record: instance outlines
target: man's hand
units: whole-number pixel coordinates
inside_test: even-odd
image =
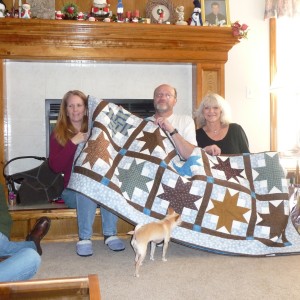
[[[155,120],[155,124],[157,125],[164,130],[170,133],[174,131],[175,128],[173,127],[167,119],[168,118],[159,117]]]

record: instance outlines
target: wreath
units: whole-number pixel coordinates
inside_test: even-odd
[[[64,19],[77,19],[78,13],[78,6],[74,3],[68,3],[64,5],[62,9],[62,12],[64,16]]]

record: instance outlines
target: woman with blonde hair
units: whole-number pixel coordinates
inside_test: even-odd
[[[88,137],[88,98],[82,91],[74,90],[66,93],[63,98],[61,104],[58,119],[55,127],[50,137],[50,144],[49,165],[54,172],[60,172],[64,174],[64,190],[62,194],[62,198],[67,206],[71,208],[77,208],[77,217],[78,223],[79,241],[76,246],[76,251],[79,256],[89,256],[93,254],[91,238],[93,233],[93,225],[98,204],[82,194],[76,192],[67,188],[72,171],[74,158],[78,145],[87,141]],[[117,216],[103,208],[101,208],[102,225],[105,244],[113,251],[120,251],[125,249],[124,242],[117,237]]]
[[[217,94],[213,93],[208,93],[203,99],[198,109],[195,114],[196,122],[197,126],[196,135],[197,142],[199,147],[204,148],[211,145],[217,145],[220,149],[220,153],[216,153],[217,155],[224,154],[234,154],[249,153],[249,146],[247,137],[243,129],[239,124],[231,123],[231,111],[228,103],[224,98]]]

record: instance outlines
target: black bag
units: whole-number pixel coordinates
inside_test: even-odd
[[[20,156],[22,157],[17,157],[10,160],[4,165],[3,171],[3,175],[6,180],[6,185],[7,183],[9,193],[13,192],[16,196],[16,200],[17,204],[26,205],[43,204],[48,203],[54,201],[61,196],[64,186],[63,175],[60,173],[54,173],[50,168],[48,164],[48,160],[44,157],[30,156]],[[35,168],[31,169],[27,171],[16,173],[12,175],[5,175],[5,168],[13,161],[21,159],[26,159],[28,158],[35,159],[43,161],[41,165]],[[15,184],[20,184],[19,188],[16,188]]]

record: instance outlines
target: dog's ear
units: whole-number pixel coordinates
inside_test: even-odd
[[[169,207],[167,212],[168,212],[169,215],[174,213],[174,209],[171,207]]]
[[[134,235],[134,231],[130,231],[126,234],[130,235]]]

